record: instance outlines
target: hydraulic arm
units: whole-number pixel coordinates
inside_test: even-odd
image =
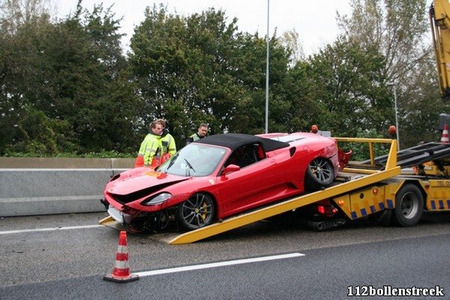
[[[450,2],[447,0],[434,0],[429,12],[435,55],[439,79],[440,91],[443,98],[450,99]]]

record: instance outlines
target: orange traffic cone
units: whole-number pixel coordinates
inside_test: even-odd
[[[127,241],[126,231],[120,231],[118,250],[116,256],[115,266],[112,273],[109,275],[104,276],[104,280],[121,283],[133,281],[140,279],[137,275],[131,274],[129,264],[128,258]]]
[[[445,123],[441,138],[441,143],[449,143],[449,134],[448,127],[447,123]]]

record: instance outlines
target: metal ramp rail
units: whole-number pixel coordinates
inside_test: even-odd
[[[343,172],[349,173],[366,174],[355,179],[315,192],[288,199],[269,206],[236,216],[221,220],[217,223],[192,231],[184,233],[170,240],[169,243],[175,245],[192,243],[240,227],[286,212],[329,198],[331,198],[351,191],[401,174],[401,169],[397,164],[397,141],[388,139],[371,139],[349,138],[334,138],[338,141],[349,142],[365,142],[369,143],[371,151],[370,155],[373,156],[373,143],[382,143],[391,144],[389,153],[386,158],[383,170],[374,170],[345,168]],[[371,163],[374,164],[374,158],[371,158]]]
[[[422,164],[427,162],[439,160],[450,157],[450,144],[435,142],[431,142],[419,145],[399,151],[397,153],[397,163],[399,167],[405,168],[422,165]],[[388,155],[383,155],[385,156],[376,157],[373,162],[377,165],[381,165],[385,164],[388,158]],[[368,160],[361,163],[368,163],[371,161]]]

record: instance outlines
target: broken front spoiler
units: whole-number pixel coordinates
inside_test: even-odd
[[[109,216],[99,221],[99,225],[103,225],[103,226],[119,230],[120,231],[125,231],[129,233],[136,234],[138,234],[142,232],[137,232],[131,228],[127,226],[125,226],[118,222],[113,218],[113,217]],[[156,234],[149,234],[145,236],[153,240],[170,244],[171,241],[176,238],[181,234],[179,233],[160,233]]]
[[[103,226],[119,230],[120,231],[126,231],[129,233],[137,233],[129,227],[127,226],[125,226],[115,220],[112,216],[107,216],[109,217],[104,218],[99,221],[99,225],[103,225]]]

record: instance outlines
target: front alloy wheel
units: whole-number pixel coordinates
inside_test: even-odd
[[[194,195],[179,205],[178,210],[178,218],[181,226],[188,230],[194,230],[212,224],[214,219],[215,209],[215,205],[213,199],[208,194],[199,193]]]

